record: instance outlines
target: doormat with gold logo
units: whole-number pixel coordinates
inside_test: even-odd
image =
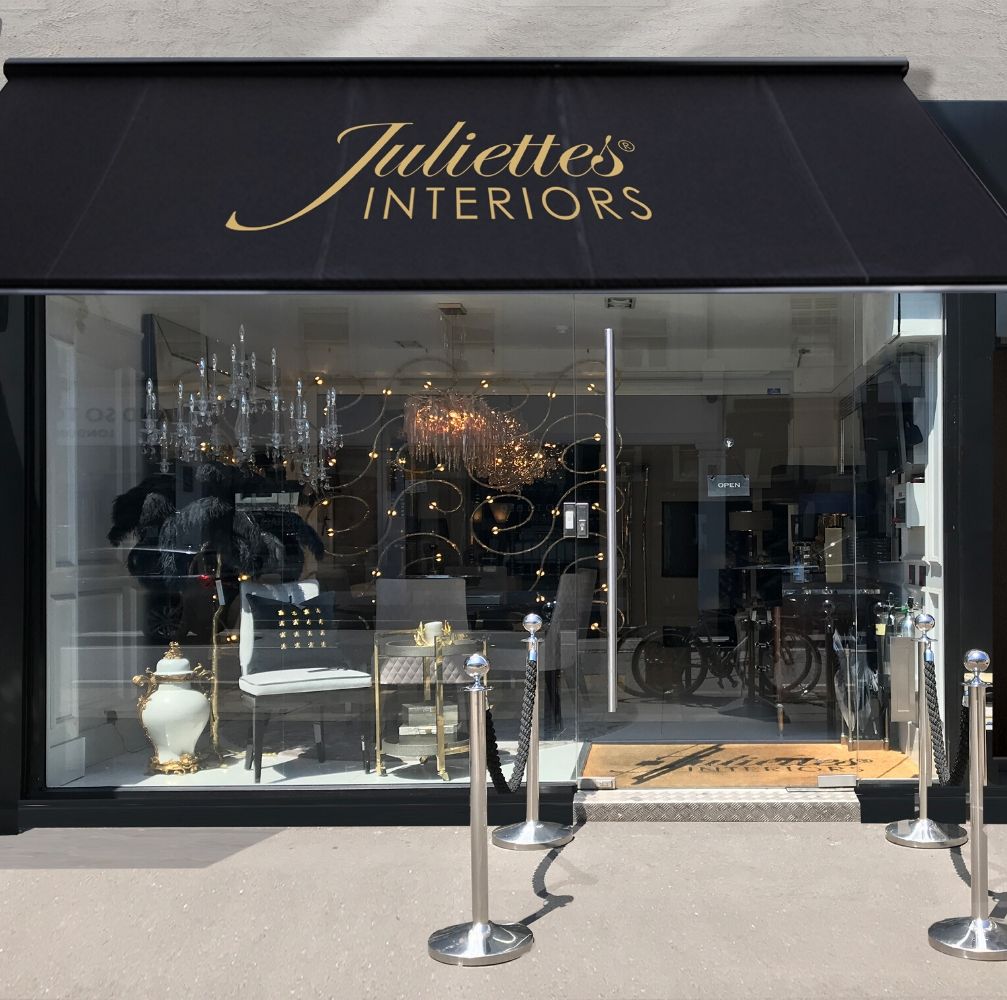
[[[849,775],[864,779],[910,779],[917,776],[916,763],[900,751],[880,749],[851,749],[839,743],[792,743],[770,744],[712,743],[708,744],[595,744],[591,748],[584,771],[584,777],[616,777],[617,788],[760,787],[817,786],[819,775]]]

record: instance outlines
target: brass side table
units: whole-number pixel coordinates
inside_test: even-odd
[[[375,633],[373,683],[375,702],[375,770],[378,775],[386,774],[384,755],[425,763],[431,754],[404,753],[398,743],[384,742],[382,732],[382,671],[384,663],[394,657],[420,660],[421,666],[421,677],[386,682],[385,686],[399,686],[407,684],[422,683],[424,690],[424,700],[430,700],[432,682],[435,711],[435,753],[438,775],[445,781],[450,780],[446,766],[446,756],[468,752],[468,741],[456,741],[449,744],[445,738],[444,705],[444,655],[465,656],[475,653],[486,655],[487,643],[484,638],[475,638],[456,632],[434,639],[433,644],[417,644],[414,631]]]

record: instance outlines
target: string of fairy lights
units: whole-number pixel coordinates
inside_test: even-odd
[[[605,561],[605,538],[599,531],[588,534],[598,549],[550,570],[550,558],[565,539],[559,530],[563,503],[594,488],[603,497],[605,464],[589,469],[579,467],[580,446],[601,443],[601,430],[560,443],[568,426],[576,431],[594,420],[604,426],[604,416],[587,410],[553,417],[552,410],[560,387],[589,396],[598,391],[596,377],[570,365],[544,394],[544,414],[531,428],[522,415],[536,397],[528,389],[517,403],[506,408],[490,404],[488,378],[470,392],[426,378],[419,391],[406,395],[400,413],[388,412],[395,391],[387,386],[378,391],[379,406],[371,418],[355,428],[344,427],[348,414],[370,396],[363,385],[355,395],[340,394],[332,385],[320,394],[321,377],[295,379],[292,388],[282,382],[276,349],[271,350],[267,381],[255,353],[247,350],[243,326],[224,366],[215,355],[200,358],[188,383],[179,378],[170,407],[163,407],[152,380],[148,380],[140,440],[146,455],[165,473],[176,463],[227,462],[261,472],[272,470],[300,483],[329,557],[337,561],[373,557],[372,577],[379,577],[401,551],[397,573],[437,570],[464,559],[461,547],[441,531],[401,529],[411,503],[424,502],[429,512],[447,517],[463,510],[467,494],[447,476],[463,475],[483,497],[473,496],[468,518],[468,539],[486,553],[505,560],[538,553],[534,599],[541,604],[549,600],[547,581],[582,565],[597,565]],[[336,543],[365,531],[374,514],[371,501],[357,489],[381,461],[405,480],[386,508],[376,539],[358,547]],[[537,506],[522,489],[555,479],[560,469],[576,481],[549,502],[549,521],[531,544],[512,549],[499,544],[536,520]],[[345,444],[371,434],[365,464],[346,480],[339,454]],[[607,604],[607,583],[596,589],[594,604]],[[418,543],[431,546],[428,554],[407,558]],[[604,507],[598,499],[590,504],[604,525]],[[384,443],[395,435],[402,439],[397,445]],[[590,627],[601,631],[601,620]]]

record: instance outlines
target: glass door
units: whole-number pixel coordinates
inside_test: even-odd
[[[607,743],[613,774],[621,768],[636,781],[675,784],[816,784],[820,772],[855,775],[858,743],[868,735],[880,737],[882,722],[872,640],[858,627],[877,602],[858,581],[856,555],[859,518],[856,457],[846,437],[856,405],[854,356],[862,310],[861,297],[838,294],[659,294],[612,297],[579,296],[577,306],[577,356],[606,359],[605,327],[613,330],[604,409],[615,409],[601,514],[614,492],[614,516],[600,519],[608,577],[602,585],[615,602],[599,620],[599,639],[606,640],[606,684],[582,687],[579,737],[598,746]],[[651,744],[669,745],[658,754],[645,749]]]

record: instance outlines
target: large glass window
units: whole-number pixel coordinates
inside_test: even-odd
[[[436,783],[467,778],[464,658],[484,648],[490,660],[494,719],[506,769],[516,748],[524,668],[522,617],[533,610],[544,617],[541,697],[544,780],[613,775],[620,785],[814,784],[820,775],[913,776],[904,651],[891,641],[909,601],[940,614],[940,297],[848,294],[623,295],[406,294],[51,297],[47,306],[47,564],[46,783],[51,786],[192,787]],[[606,558],[618,562],[618,712],[607,712]],[[605,357],[601,331],[614,327],[618,458],[615,470],[605,468]],[[607,538],[603,485],[611,470],[619,496],[616,538]]]
[[[525,670],[521,618],[533,610],[549,619],[542,643],[551,663],[567,630],[589,630],[596,588],[598,538],[585,571],[576,540],[563,540],[557,511],[564,500],[597,499],[581,469],[598,463],[597,422],[585,439],[575,401],[579,370],[574,353],[572,299],[562,296],[497,297],[364,296],[116,297],[51,298],[48,305],[48,639],[46,779],[50,786],[114,785],[175,786],[443,781],[467,777],[464,659],[485,648],[493,663],[494,715],[505,767],[512,758]],[[572,777],[577,767],[573,709],[564,705],[557,672],[546,670],[543,777]],[[552,616],[558,594],[565,610]]]

